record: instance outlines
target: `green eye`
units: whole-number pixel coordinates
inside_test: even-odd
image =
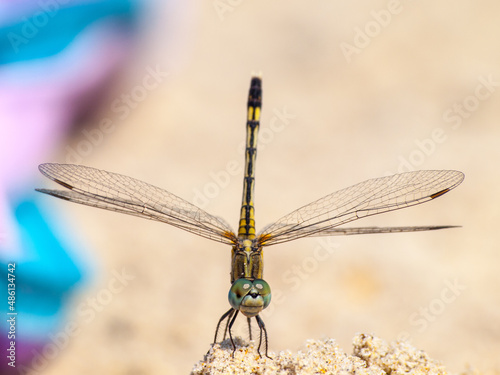
[[[252,287],[252,283],[249,279],[240,278],[233,283],[230,289],[228,297],[229,301],[231,305],[234,309],[238,310],[244,297],[248,294]]]
[[[261,279],[257,279],[253,281],[244,278],[240,278],[233,283],[228,295],[228,300],[233,308],[240,311],[247,316],[251,317],[256,315],[270,304],[271,298],[271,291],[267,282]]]
[[[264,309],[270,304],[271,298],[271,291],[270,287],[268,283],[262,279],[258,279],[253,282],[254,287],[258,290],[264,301],[263,309]]]

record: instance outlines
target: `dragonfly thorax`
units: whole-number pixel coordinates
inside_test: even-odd
[[[257,315],[268,306],[271,300],[271,292],[270,287],[266,281],[259,279],[252,280],[245,278],[240,278],[233,283],[228,294],[228,299],[231,305],[235,310],[239,311],[248,317],[253,317]]]
[[[244,278],[251,279],[251,280],[263,278],[263,257],[262,248],[255,245],[252,240],[245,239],[239,241],[232,249],[231,274],[231,283],[234,283],[236,279]]]

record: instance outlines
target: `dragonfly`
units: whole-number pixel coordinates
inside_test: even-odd
[[[263,248],[307,237],[425,231],[455,227],[450,225],[434,226],[368,227],[339,227],[344,224],[366,217],[380,214],[428,202],[442,196],[460,184],[464,178],[463,172],[452,170],[429,170],[415,171],[367,180],[344,189],[332,193],[295,210],[257,232],[255,228],[255,214],[254,199],[256,155],[262,103],[262,77],[252,76],[247,105],[245,161],[242,200],[238,229],[235,233],[224,219],[210,214],[187,201],[163,189],[130,177],[80,165],[48,163],[39,165],[40,173],[67,189],[63,190],[45,189],[35,189],[40,192],[68,201],[98,208],[122,213],[169,224],[199,236],[231,246],[230,289],[228,295],[230,307],[218,320],[214,340],[216,344],[221,323],[225,322],[223,340],[229,334],[234,354],[236,348],[231,331],[239,312],[246,317],[250,339],[252,339],[251,318],[255,318],[259,331],[259,344],[257,350],[259,357],[262,343],[268,358],[268,334],[260,313],[271,303],[271,288],[263,278]]]

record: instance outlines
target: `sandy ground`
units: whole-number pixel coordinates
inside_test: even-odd
[[[288,374],[332,374],[383,375],[387,374],[400,375],[407,374],[418,375],[422,374],[443,375],[447,374],[446,369],[437,361],[433,360],[423,351],[416,349],[404,342],[387,343],[383,340],[371,335],[359,334],[354,337],[352,354],[345,353],[336,343],[334,339],[316,340],[308,340],[304,349],[295,354],[288,351],[282,351],[278,354],[270,353],[267,357],[255,355],[255,347],[253,342],[249,343],[239,340],[235,342],[236,348],[233,353],[233,348],[229,340],[214,345],[204,359],[194,366],[191,375],[225,374],[253,374],[257,375]]]
[[[424,233],[337,237],[331,240],[305,239],[269,248],[265,253],[265,276],[273,291],[273,302],[263,316],[269,333],[271,351],[298,350],[306,339],[331,337],[348,353],[356,332],[373,333],[387,341],[405,339],[456,374],[471,366],[489,374],[500,370],[500,307],[499,194],[500,128],[498,124],[500,68],[498,1],[363,1],[359,2],[278,0],[223,1],[187,2],[177,8],[152,1],[136,56],[96,116],[85,124],[51,161],[66,162],[66,145],[76,148],[85,139],[82,130],[98,129],[102,119],[110,118],[117,127],[80,159],[83,164],[128,175],[164,188],[237,225],[241,196],[246,97],[252,71],[262,71],[264,96],[260,145],[257,158],[256,211],[258,228],[319,197],[364,180],[407,169],[455,169],[465,172],[465,182],[452,192],[431,203],[356,223],[360,225],[462,225],[460,229]],[[69,319],[81,328],[43,374],[187,374],[210,347],[217,321],[228,306],[230,248],[165,225],[44,198],[47,205],[65,221],[96,271],[93,282],[74,299]],[[98,303],[92,316],[78,313],[77,306],[88,308],[89,299],[100,297],[117,272],[131,275],[124,288],[104,303]],[[151,69],[170,73],[158,75],[158,86],[118,111],[111,103],[138,92]],[[240,320],[235,330],[244,336],[245,320]],[[228,5],[221,10],[213,6],[220,3]]]

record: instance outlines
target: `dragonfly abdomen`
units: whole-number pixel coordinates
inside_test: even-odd
[[[254,239],[256,234],[255,232],[254,203],[255,167],[258,133],[260,122],[260,116],[262,96],[261,81],[260,77],[253,77],[251,83],[248,100],[247,135],[246,140],[244,178],[242,203],[239,222],[238,235],[239,239]]]

